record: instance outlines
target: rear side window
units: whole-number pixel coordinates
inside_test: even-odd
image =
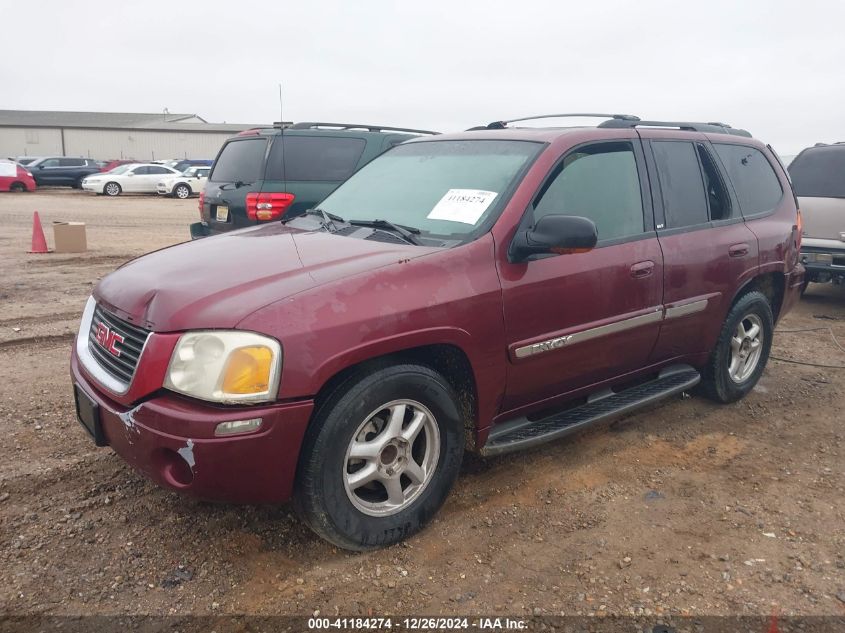
[[[788,168],[796,195],[804,197],[820,197],[845,198],[845,146],[813,147],[803,151],[792,162]]]
[[[274,142],[271,149],[267,173],[267,180],[308,181],[344,181],[353,173],[366,146],[365,139],[356,138],[280,135]]]
[[[697,149],[704,176],[704,181],[711,220],[718,220],[729,219],[732,215],[730,198],[712,156],[702,144],[696,144]]]
[[[589,218],[595,223],[599,240],[615,239],[641,234],[644,230],[643,207],[638,172],[632,144],[624,142],[614,143],[603,143],[579,148],[565,157],[563,162],[541,192],[533,211],[534,223],[542,217],[549,214],[573,215]]]
[[[59,166],[64,167],[72,167],[83,166],[86,164],[85,159],[71,158],[63,158],[59,160]]]
[[[758,150],[748,146],[716,143],[714,146],[733,184],[743,214],[747,216],[770,211],[777,206],[784,194],[780,182],[767,158]]]
[[[664,210],[666,228],[676,228],[699,225],[708,222],[708,209],[703,179],[695,147],[692,142],[680,141],[652,141],[651,145],[657,168]]]
[[[210,178],[211,182],[232,182],[253,183],[261,177],[267,142],[267,138],[249,138],[230,141],[225,145],[213,168]]]

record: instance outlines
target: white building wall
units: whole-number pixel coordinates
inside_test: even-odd
[[[61,155],[62,151],[60,130],[47,128],[0,127],[0,158],[26,156]]]
[[[127,158],[141,160],[154,160],[176,158],[214,159],[223,142],[235,134],[231,132],[194,132],[64,128],[64,155],[89,157],[102,160]],[[0,127],[0,157],[62,155],[62,130],[53,128]]]
[[[154,160],[176,158],[214,159],[224,141],[234,135],[233,133],[125,130],[104,130],[65,128],[65,146],[67,155],[77,155],[99,159],[118,159],[127,158],[141,160]]]

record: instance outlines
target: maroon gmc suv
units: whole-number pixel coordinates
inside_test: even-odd
[[[302,517],[319,535],[344,548],[365,549],[397,542],[425,526],[446,499],[466,449],[491,456],[543,443],[693,388],[721,403],[733,402],[751,391],[766,366],[775,324],[798,299],[804,272],[799,260],[800,218],[788,178],[772,149],[727,124],[644,121],[629,115],[592,115],[608,118],[595,127],[522,129],[505,120],[461,133],[421,138],[398,145],[360,169],[317,207],[291,218],[164,249],[129,262],[97,284],[85,310],[70,361],[78,416],[99,447],[108,445],[144,475],[166,487],[209,499],[254,503],[293,501]]]

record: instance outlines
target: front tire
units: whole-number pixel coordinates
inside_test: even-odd
[[[393,544],[419,531],[433,516],[444,502],[458,474],[464,451],[463,425],[453,390],[441,375],[427,367],[415,365],[392,365],[353,374],[337,387],[318,408],[307,432],[300,459],[295,496],[296,507],[307,524],[320,536],[342,548],[361,551]]]
[[[189,186],[184,184],[180,184],[174,188],[173,193],[174,196],[179,199],[185,199],[189,198],[191,194],[191,190]]]
[[[109,182],[104,186],[103,193],[108,196],[117,196],[121,194],[122,190],[121,186],[115,182]]]
[[[706,396],[720,403],[729,403],[737,401],[749,393],[757,383],[765,368],[770,352],[774,330],[772,309],[766,296],[758,291],[751,291],[740,297],[733,305],[727,316],[718,340],[703,374],[701,386]]]

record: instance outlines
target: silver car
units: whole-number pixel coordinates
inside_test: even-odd
[[[830,282],[837,284],[845,283],[845,143],[819,144],[802,151],[789,165],[789,171],[803,220],[803,237],[801,249],[801,259],[806,269],[805,284],[811,282],[821,283]]]

